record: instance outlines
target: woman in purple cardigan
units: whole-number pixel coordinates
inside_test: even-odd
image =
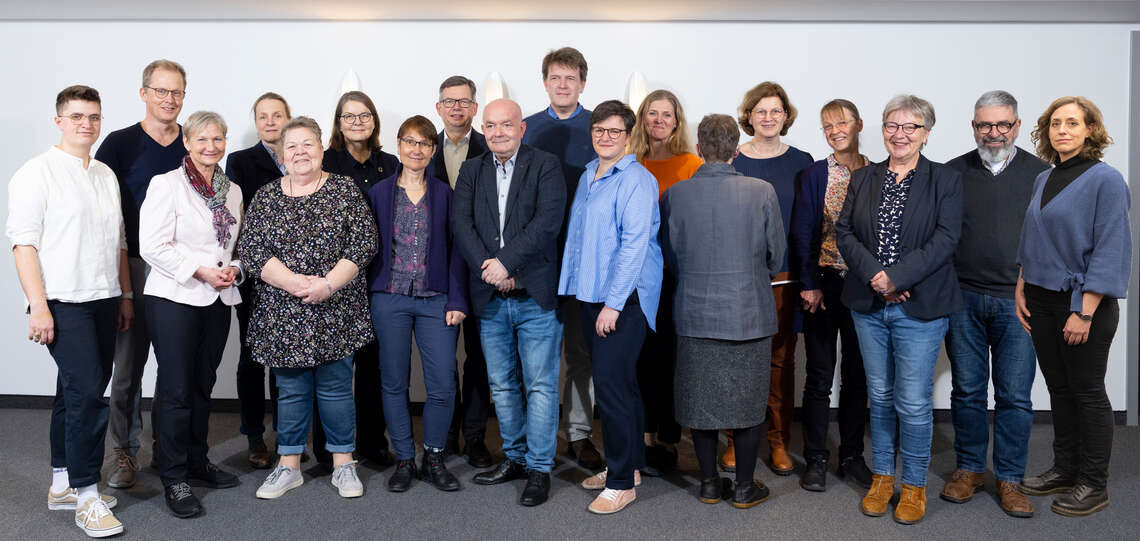
[[[436,145],[437,134],[431,121],[419,114],[403,122],[397,134],[401,163],[395,174],[370,188],[369,197],[379,232],[380,250],[369,270],[372,320],[379,346],[384,413],[397,460],[396,469],[387,482],[391,492],[406,492],[417,472],[411,420],[407,400],[412,337],[413,331],[422,360],[427,397],[423,412],[424,450],[420,468],[423,479],[442,491],[460,490],[459,480],[445,468],[443,452],[456,396],[456,344],[459,325],[467,313],[466,268],[458,251],[454,249],[449,221],[452,190],[447,182],[425,175]]]
[[[1022,490],[1031,495],[1058,494],[1050,509],[1064,516],[1084,516],[1103,510],[1109,502],[1106,488],[1114,418],[1104,385],[1109,349],[1119,322],[1118,298],[1125,298],[1131,272],[1130,191],[1120,172],[1100,161],[1104,148],[1112,142],[1104,127],[1101,111],[1087,98],[1070,96],[1056,99],[1040,117],[1032,134],[1038,156],[1055,166],[1038,175],[1022,229],[1018,258],[1022,270],[1015,292],[1018,318],[1032,337],[1040,369],[1045,378],[1053,411],[1054,465],[1043,474],[1022,479]]]

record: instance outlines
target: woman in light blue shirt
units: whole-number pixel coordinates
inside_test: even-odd
[[[654,328],[662,280],[663,259],[657,237],[660,222],[657,181],[626,149],[636,118],[632,110],[620,101],[610,100],[602,103],[591,113],[591,138],[598,158],[589,163],[578,184],[571,211],[558,291],[560,295],[575,296],[582,304],[582,328],[592,356],[595,393],[601,416],[607,469],[581,483],[585,489],[605,489],[589,506],[590,511],[602,515],[618,512],[636,499],[634,487],[640,482],[639,468],[644,467],[643,408],[636,376],[636,362],[648,328]]]

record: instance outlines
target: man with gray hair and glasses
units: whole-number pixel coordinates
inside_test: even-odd
[[[1016,260],[1021,229],[1037,175],[1049,167],[1031,153],[1014,146],[1021,125],[1015,98],[1006,91],[996,90],[984,93],[975,103],[972,127],[977,147],[946,164],[961,172],[963,188],[962,229],[954,260],[963,299],[963,307],[950,315],[946,344],[952,372],[951,412],[955,429],[956,470],[940,495],[943,500],[964,504],[983,486],[990,432],[988,424],[988,386],[991,372],[995,394],[993,465],[1002,510],[1014,517],[1032,517],[1033,505],[1016,488],[1024,476],[1032,418],[1031,389],[1036,374],[1034,349],[1030,336],[1022,329],[1017,317],[1014,296],[1019,270]]]

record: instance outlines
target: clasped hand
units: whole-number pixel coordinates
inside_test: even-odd
[[[230,287],[236,279],[238,272],[237,267],[229,266],[222,268],[216,268],[200,266],[193,276],[201,281],[206,283],[217,290],[221,290]]]
[[[499,291],[504,293],[514,289],[515,285],[514,279],[508,276],[508,272],[497,258],[492,258],[484,261],[481,266],[482,273],[480,278],[485,282],[496,287]]]
[[[293,273],[287,280],[284,289],[293,296],[300,298],[302,303],[307,304],[319,304],[331,297],[331,286],[326,277],[300,274]]]

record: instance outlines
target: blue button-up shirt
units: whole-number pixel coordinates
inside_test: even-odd
[[[261,141],[262,146],[263,146],[279,169],[283,176],[288,174],[285,166],[282,161],[269,145]]]
[[[574,118],[584,111],[584,107],[579,103],[573,113],[565,119],[561,120],[568,120]],[[552,119],[559,120],[560,118],[551,104],[546,111],[547,113]]]
[[[497,202],[499,214],[500,248],[505,246],[504,236],[505,218],[507,201],[512,180],[514,167],[518,153],[517,148],[515,154],[505,162],[500,161],[497,157],[493,157],[495,165],[496,173]]]
[[[622,158],[603,175],[595,180],[599,160],[595,159],[588,163],[579,183],[572,205],[558,289],[560,295],[573,296],[584,302],[604,302],[606,306],[620,311],[636,288],[640,305],[650,328],[655,330],[655,322],[661,291],[663,260],[658,238],[660,223],[657,180],[631,153]]]

